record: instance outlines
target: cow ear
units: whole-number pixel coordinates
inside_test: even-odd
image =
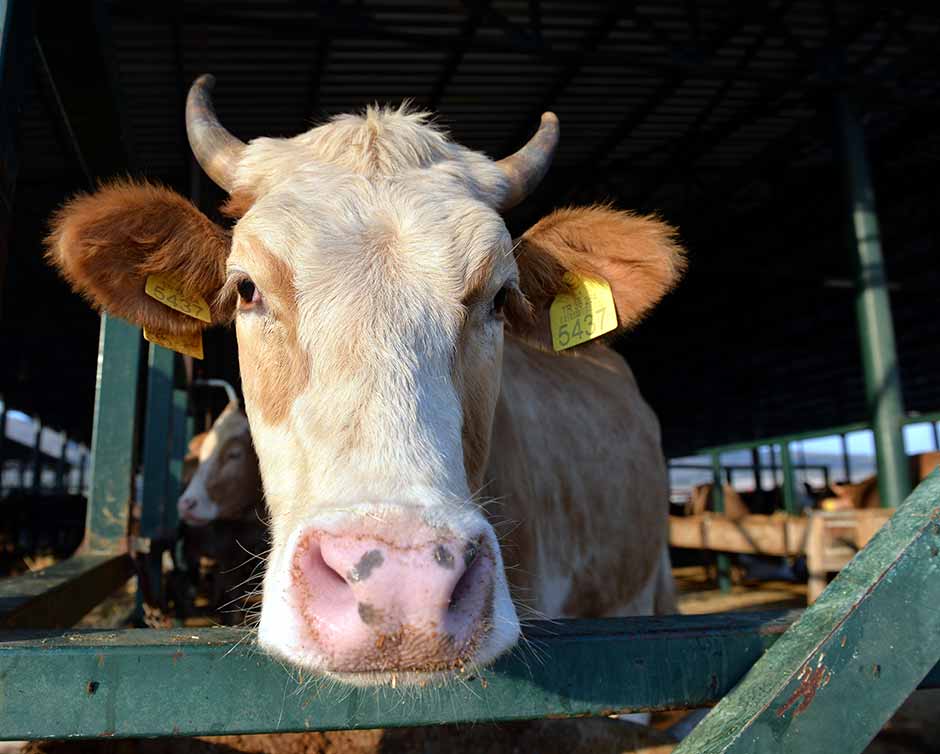
[[[230,234],[211,221],[182,196],[154,184],[122,181],[106,185],[93,194],[74,197],[52,217],[50,235],[45,239],[47,260],[56,267],[73,288],[99,309],[158,333],[187,334],[203,329],[208,323],[179,312],[147,295],[145,287],[149,276],[159,274],[171,276],[186,295],[199,295],[207,302],[212,325],[230,319],[233,303],[216,301],[225,279],[225,266],[230,247]]]
[[[676,285],[686,266],[685,255],[673,227],[653,216],[641,216],[603,206],[559,209],[543,219],[523,234],[516,247],[521,289],[532,308],[528,315],[518,307],[510,311],[507,318],[512,332],[540,342],[551,342],[548,330],[548,310],[555,296],[568,289],[562,278],[569,272],[581,277],[601,278],[610,285],[617,313],[620,330],[632,327],[648,313],[662,297]]]

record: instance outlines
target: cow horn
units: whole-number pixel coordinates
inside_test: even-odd
[[[537,186],[543,178],[551,164],[560,134],[559,120],[553,112],[546,112],[542,115],[539,129],[523,147],[513,154],[497,162],[509,181],[509,187],[498,207],[502,210],[508,210],[523,201]]]
[[[236,167],[246,145],[222,126],[215,112],[211,97],[211,93],[215,83],[215,77],[210,74],[203,74],[193,83],[188,93],[186,105],[186,126],[189,143],[197,160],[207,175],[219,186],[229,192],[233,189]]]

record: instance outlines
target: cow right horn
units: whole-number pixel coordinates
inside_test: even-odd
[[[537,131],[525,145],[513,154],[496,162],[510,182],[506,194],[499,203],[499,209],[504,211],[520,203],[535,189],[546,173],[552,161],[559,138],[559,121],[556,115],[550,111],[542,114],[540,126]]]
[[[212,181],[230,193],[234,186],[235,170],[246,145],[222,126],[215,112],[211,97],[211,92],[215,83],[215,77],[210,74],[203,74],[193,83],[188,93],[186,105],[186,126],[189,142],[197,161]]]

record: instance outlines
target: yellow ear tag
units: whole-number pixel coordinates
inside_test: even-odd
[[[615,329],[617,325],[617,317],[611,289],[608,283],[601,279],[581,277],[569,272],[564,275],[563,281],[570,287],[569,291],[556,296],[550,307],[550,324],[554,350],[560,351],[591,340]]]
[[[188,355],[201,360],[204,358],[202,336],[200,332],[182,335],[159,333],[153,333],[144,328],[142,333],[147,341],[182,354]]]
[[[178,281],[166,274],[154,274],[148,276],[145,287],[145,291],[149,296],[171,308],[189,316],[207,323],[211,323],[209,307],[205,299],[197,294],[188,294],[183,291]]]

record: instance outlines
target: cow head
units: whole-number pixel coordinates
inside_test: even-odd
[[[514,645],[520,632],[496,537],[478,505],[500,384],[504,326],[533,339],[544,308],[562,289],[566,270],[603,277],[611,283],[622,326],[636,321],[674,284],[683,263],[671,227],[604,207],[557,211],[513,243],[499,212],[522,200],[546,172],[558,137],[558,119],[547,113],[535,137],[515,155],[497,162],[451,142],[420,113],[374,108],[359,116],[343,116],[291,139],[260,138],[244,145],[219,125],[208,96],[211,79],[203,76],[190,91],[186,122],[194,152],[209,176],[230,193],[229,212],[239,218],[230,233],[212,223],[185,200],[153,185],[119,183],[71,201],[54,220],[47,253],[69,281],[99,307],[154,330],[181,333],[204,326],[144,296],[145,277],[156,272],[169,273],[211,302],[213,324],[235,320],[246,409],[261,468],[273,542],[266,573],[259,636],[261,646],[297,665],[362,683],[401,682],[490,661]]]
[[[258,462],[253,446],[247,416],[235,402],[229,403],[197,445],[190,449],[197,463],[178,502],[179,518],[191,526],[204,526],[212,521],[255,521],[260,513],[258,509],[262,496]]]

